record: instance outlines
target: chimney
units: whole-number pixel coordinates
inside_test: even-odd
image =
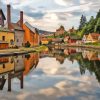
[[[23,27],[23,11],[20,11],[20,27],[24,28]]]
[[[7,20],[8,28],[10,28],[11,20],[11,7],[8,3],[7,8]]]

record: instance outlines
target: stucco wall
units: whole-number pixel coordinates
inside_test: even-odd
[[[23,46],[24,40],[24,31],[15,30],[15,45],[19,47]]]
[[[9,47],[15,46],[14,45],[13,43],[13,46],[10,42],[12,39],[14,42],[14,33],[8,32],[0,32],[0,41],[2,41],[2,37],[5,36],[5,42],[8,42],[9,43]]]

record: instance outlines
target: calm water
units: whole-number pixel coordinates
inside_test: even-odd
[[[14,56],[6,57],[0,57],[0,100],[100,100],[100,53],[98,52],[83,50],[79,49],[68,48],[64,49],[59,49],[61,50],[55,49],[45,50],[44,52],[38,53],[33,53],[25,55]]]

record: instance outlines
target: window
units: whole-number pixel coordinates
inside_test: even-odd
[[[2,40],[5,41],[5,36],[2,36]]]
[[[5,68],[5,64],[3,64],[3,68]]]
[[[14,41],[12,40],[10,40],[10,44],[13,45],[14,45]]]

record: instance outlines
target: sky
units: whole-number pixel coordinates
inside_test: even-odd
[[[15,22],[18,20],[19,16],[19,12],[20,10],[24,11],[24,21],[26,21],[28,22],[35,27],[41,29],[55,32],[57,28],[59,28],[60,25],[64,25],[66,30],[67,30],[73,26],[76,28],[79,26],[80,18],[82,14],[86,16],[88,21],[90,17],[93,16],[95,17],[96,13],[99,11],[100,7],[100,0],[0,0],[0,6],[6,14],[6,4],[11,4],[12,8],[12,21]]]

